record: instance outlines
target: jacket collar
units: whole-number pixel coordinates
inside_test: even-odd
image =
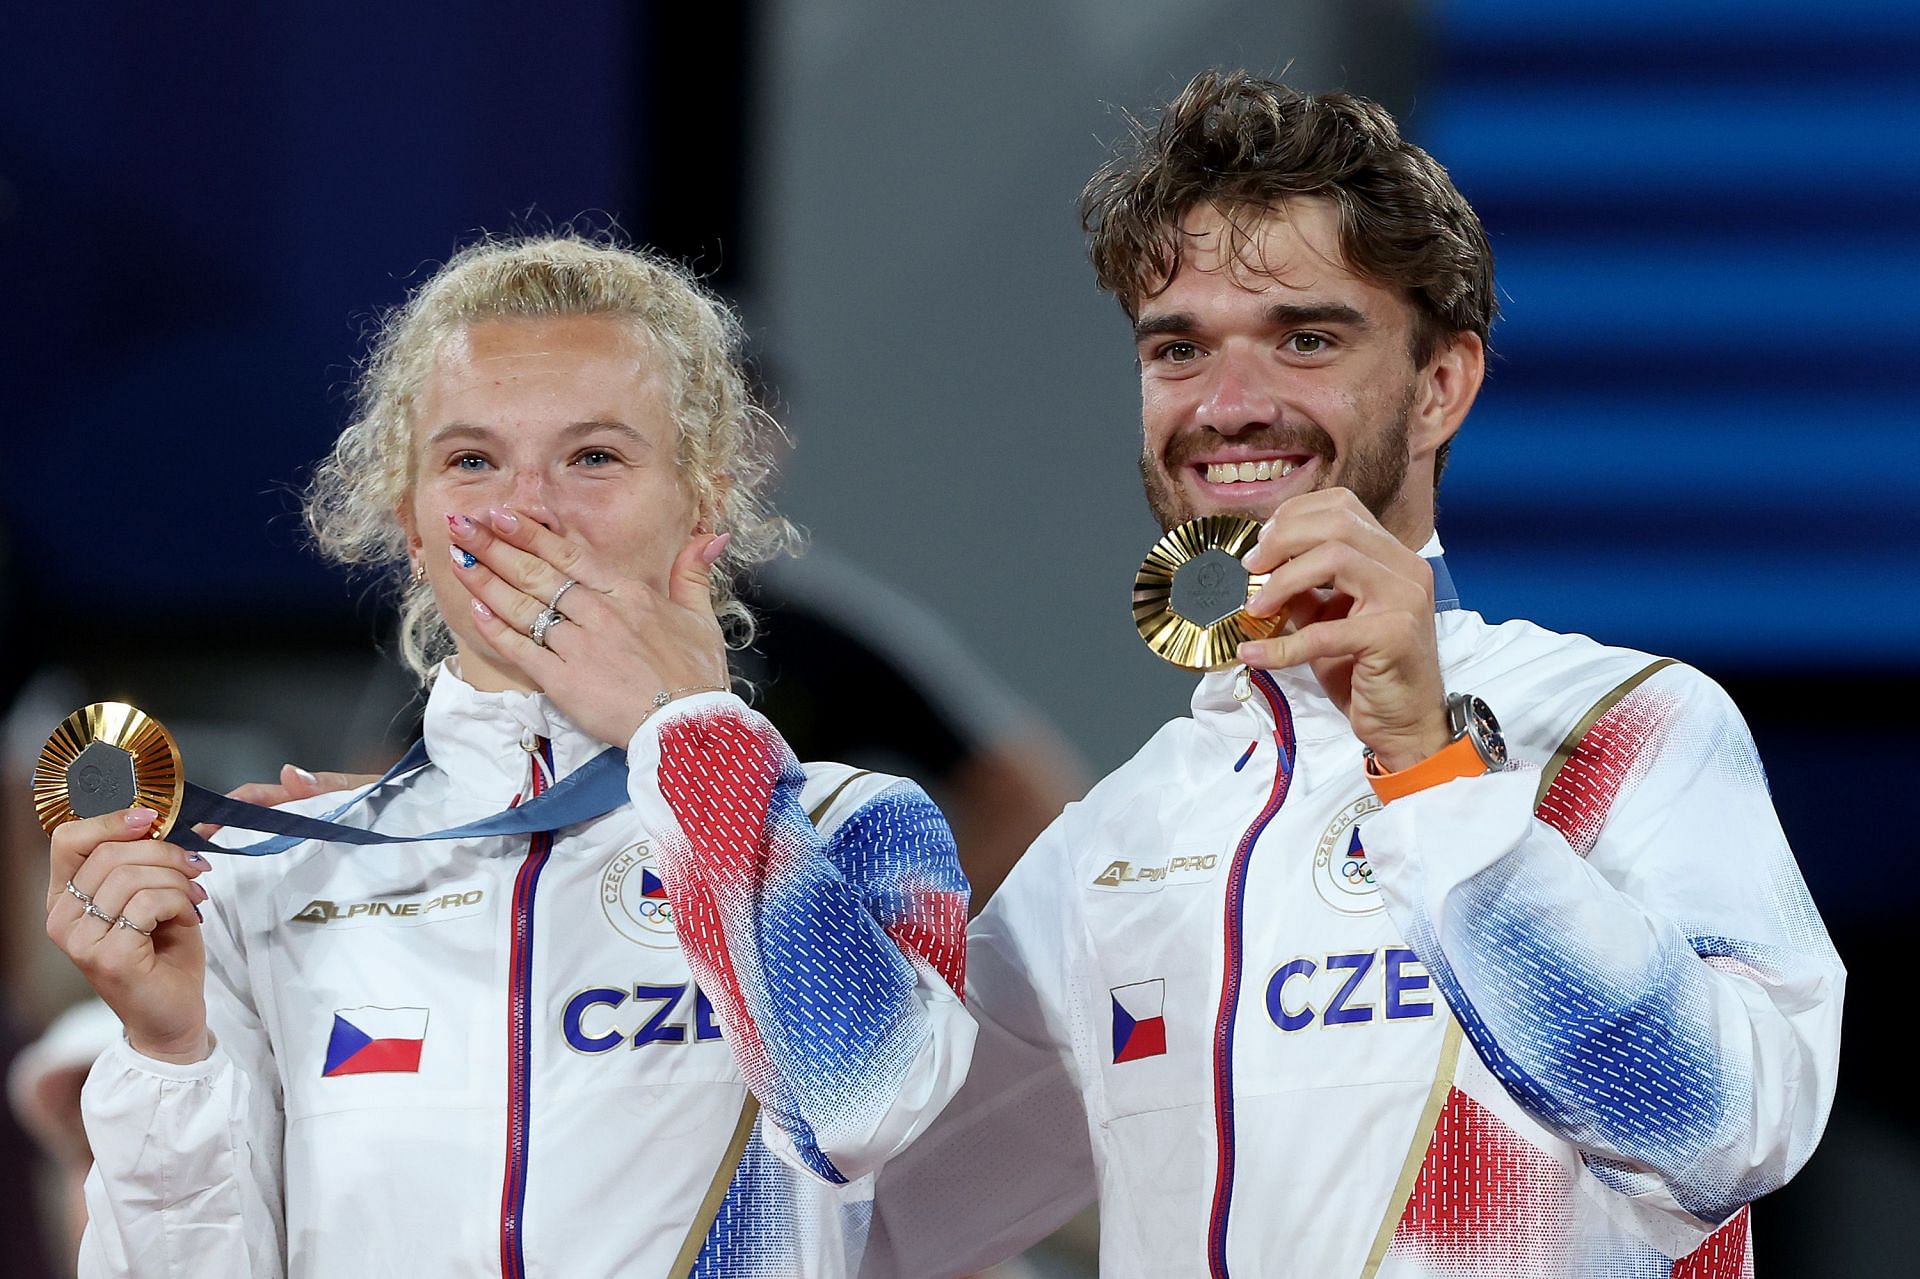
[[[423,734],[429,757],[457,788],[503,804],[526,791],[529,783],[529,754],[543,737],[551,743],[555,779],[564,777],[607,748],[575,725],[542,692],[481,692],[457,675],[452,658],[437,670],[424,713]]]

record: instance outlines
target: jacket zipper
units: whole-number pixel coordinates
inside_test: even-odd
[[[505,1171],[500,1216],[500,1250],[502,1279],[526,1279],[522,1231],[527,1169],[531,1059],[532,965],[535,902],[540,874],[552,850],[552,832],[534,833],[514,885],[508,995],[508,1098]],[[546,738],[537,738],[538,761],[532,761],[529,797],[544,793],[552,768],[551,744]]]
[[[1233,1034],[1241,987],[1243,894],[1247,868],[1254,845],[1287,798],[1294,767],[1294,733],[1290,708],[1268,672],[1252,671],[1250,682],[1262,692],[1274,716],[1276,757],[1274,781],[1265,805],[1239,841],[1230,869],[1225,898],[1225,964],[1213,1046],[1214,1103],[1217,1159],[1216,1178],[1208,1232],[1208,1264],[1212,1279],[1228,1279],[1226,1245],[1235,1163],[1233,1104]]]

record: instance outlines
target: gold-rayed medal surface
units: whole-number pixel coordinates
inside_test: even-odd
[[[1245,607],[1268,578],[1266,574],[1250,574],[1239,561],[1256,542],[1262,525],[1243,516],[1202,516],[1175,527],[1155,544],[1136,575],[1132,597],[1134,620],[1145,643],[1160,657],[1186,669],[1205,672],[1234,664],[1239,643],[1272,635],[1280,626],[1281,618],[1256,618],[1245,613]]]
[[[159,722],[136,707],[116,701],[88,705],[70,715],[57,727],[42,748],[33,773],[32,786],[36,816],[47,833],[67,820],[90,817],[136,805],[152,808],[160,814],[152,829],[159,835],[168,830],[181,805],[185,782],[180,753],[174,739]]]

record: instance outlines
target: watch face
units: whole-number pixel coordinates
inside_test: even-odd
[[[1483,759],[1491,769],[1503,768],[1507,762],[1507,749],[1498,720],[1486,702],[1477,696],[1460,693],[1450,700],[1450,716],[1456,733],[1465,733],[1472,741]]]

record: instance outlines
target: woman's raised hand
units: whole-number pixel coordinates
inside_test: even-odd
[[[512,511],[495,508],[483,518],[448,516],[460,581],[468,588],[479,632],[501,657],[515,665],[582,729],[610,745],[624,746],[664,693],[669,698],[729,685],[723,637],[712,607],[708,574],[729,540],[727,535],[693,533],[675,558],[666,595],[623,570],[597,562],[585,548]]]
[[[132,808],[61,824],[52,834],[46,930],[120,1019],[133,1049],[155,1059],[185,1064],[204,1059],[211,1050],[204,993],[205,956],[198,911],[208,892],[195,881],[211,867],[204,857],[150,837],[157,815],[152,809]]]

